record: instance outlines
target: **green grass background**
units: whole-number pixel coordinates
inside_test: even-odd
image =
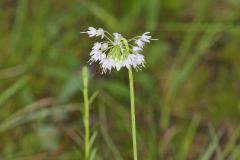
[[[240,53],[240,0],[235,0],[91,0],[0,0],[0,160],[83,160],[84,147],[83,136],[83,116],[81,112],[83,108],[81,69],[86,64],[91,72],[90,86],[91,106],[91,135],[96,136],[93,149],[96,154],[96,160],[132,160],[132,148],[130,118],[130,107],[127,70],[114,71],[110,74],[101,75],[101,71],[97,65],[91,65],[87,63],[91,46],[97,39],[90,39],[79,31],[86,31],[89,26],[101,27],[111,32],[119,32],[128,38],[150,30],[154,38],[160,39],[146,46],[144,53],[146,60],[146,68],[139,72],[134,72],[139,156],[139,160],[240,160],[240,154]]]

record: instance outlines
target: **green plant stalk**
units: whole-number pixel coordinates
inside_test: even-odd
[[[90,142],[89,144],[90,139],[90,135],[89,118],[89,109],[88,92],[88,78],[87,76],[83,76],[83,88],[84,104],[84,120],[85,136],[85,160],[89,160],[90,152]]]
[[[131,108],[131,113],[132,129],[132,134],[133,150],[134,160],[135,160],[139,159],[137,157],[137,144],[136,129],[135,113],[134,93],[133,78],[132,69],[130,69],[132,68],[128,69],[129,75],[129,80],[130,92]]]

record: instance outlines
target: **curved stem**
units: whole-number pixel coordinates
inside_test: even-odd
[[[133,152],[134,160],[135,160],[139,159],[137,157],[137,143],[136,128],[135,113],[135,109],[134,96],[134,92],[133,77],[132,70],[131,68],[128,70],[129,74],[129,80],[130,92],[131,108],[131,113],[132,129],[132,136],[133,148]]]
[[[128,42],[135,41],[140,38],[137,36],[136,37],[129,39]]]
[[[110,39],[113,38],[114,38],[109,32],[105,31],[105,33],[106,33],[112,38],[110,38],[105,34],[104,38],[105,36],[111,43],[115,43]]]
[[[110,37],[114,38],[108,31],[104,31],[109,35],[110,35]]]
[[[103,53],[105,54],[107,51],[114,47],[115,46],[111,46],[109,47],[105,50],[104,51]]]
[[[107,39],[112,43],[114,43],[106,34],[105,37]]]
[[[127,54],[127,56],[130,52],[130,50],[128,42],[125,38],[123,38],[119,41],[123,41],[123,43],[124,43]]]

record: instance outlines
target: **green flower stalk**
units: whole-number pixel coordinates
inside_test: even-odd
[[[132,69],[141,70],[142,67],[145,67],[145,59],[144,55],[140,54],[144,47],[146,43],[150,43],[151,40],[157,40],[151,38],[150,33],[151,32],[147,32],[139,36],[129,39],[124,38],[121,34],[117,33],[110,34],[110,33],[102,29],[103,28],[96,29],[92,27],[88,27],[88,31],[80,33],[87,33],[91,37],[96,37],[100,36],[105,41],[97,42],[93,45],[92,50],[90,53],[90,61],[89,59],[90,64],[97,61],[102,69],[102,73],[112,72],[110,71],[115,68],[118,72],[122,68],[127,68],[129,75],[130,98],[131,106],[131,114],[132,130],[133,152],[134,160],[137,160],[137,136],[136,127],[135,112],[134,91],[133,76]]]
[[[83,84],[83,89],[84,105],[84,125],[85,133],[84,137],[85,139],[85,160],[89,160],[90,156],[90,132],[89,115],[90,110],[89,107],[88,90],[88,83],[89,75],[88,70],[85,66],[82,70]]]
[[[129,80],[130,92],[131,108],[131,114],[132,130],[133,146],[133,150],[134,160],[137,160],[137,144],[136,129],[135,111],[134,93],[133,77],[132,71],[131,67],[128,71],[129,73]]]

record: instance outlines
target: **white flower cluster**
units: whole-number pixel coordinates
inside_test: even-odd
[[[119,71],[122,67],[127,67],[125,68],[130,69],[131,66],[135,69],[140,69],[145,66],[145,60],[144,55],[140,54],[140,53],[143,49],[145,43],[150,43],[150,40],[156,40],[151,38],[150,33],[151,32],[147,32],[140,36],[135,37],[129,40],[125,39],[121,34],[117,33],[113,33],[113,35],[112,35],[106,31],[105,32],[102,28],[96,29],[92,27],[89,27],[87,32],[80,32],[82,33],[86,33],[91,37],[97,36],[101,36],[101,39],[106,38],[107,40],[108,41],[98,42],[94,43],[94,47],[93,45],[92,50],[90,53],[91,58],[89,59],[90,64],[94,62],[99,62],[100,65],[102,69],[102,73],[106,73],[107,71],[111,72],[111,70],[115,68]],[[135,45],[130,44],[133,40],[135,43]]]

